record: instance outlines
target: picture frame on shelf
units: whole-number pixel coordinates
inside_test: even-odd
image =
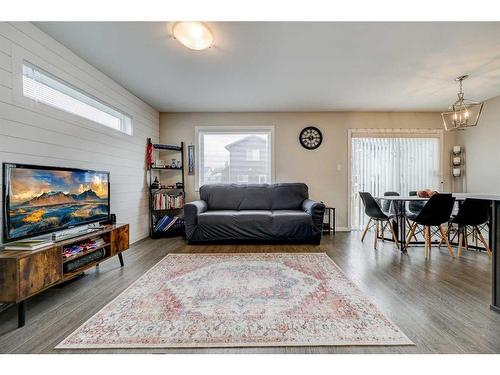
[[[195,162],[194,160],[195,156],[194,151],[195,153],[194,146],[195,145],[188,145],[188,175],[194,175],[195,173]]]

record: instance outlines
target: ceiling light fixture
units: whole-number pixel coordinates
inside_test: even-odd
[[[211,31],[205,23],[196,21],[182,21],[174,24],[172,30],[174,38],[178,40],[182,44],[186,47],[193,50],[203,50],[209,48],[213,45],[214,39],[213,35]]]
[[[456,78],[455,81],[459,82],[460,89],[458,95],[458,100],[448,108],[452,111],[441,113],[444,124],[446,130],[462,130],[466,128],[476,126],[479,120],[483,106],[483,102],[475,102],[464,98],[464,95],[462,85],[463,80],[467,79],[469,75],[464,75]]]

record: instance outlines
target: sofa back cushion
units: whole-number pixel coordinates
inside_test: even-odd
[[[308,198],[308,186],[302,183],[280,183],[278,184],[250,184],[246,185],[226,184],[220,184],[204,185],[200,187],[200,199],[206,202],[209,210],[300,210],[304,200]]]

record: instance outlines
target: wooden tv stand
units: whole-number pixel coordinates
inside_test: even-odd
[[[118,224],[114,225],[107,225],[103,228],[86,234],[57,242],[49,247],[33,251],[22,251],[0,250],[0,302],[18,304],[18,327],[25,326],[26,304],[27,299],[51,287],[72,279],[83,272],[116,255],[118,256],[121,266],[124,266],[123,259],[121,253],[129,248],[129,224]],[[63,260],[63,248],[94,237],[100,237],[104,238],[104,244],[96,249],[84,253],[88,253],[104,248],[105,256],[68,272],[64,272],[63,264],[86,254],[79,254]]]

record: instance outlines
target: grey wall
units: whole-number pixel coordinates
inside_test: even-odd
[[[485,102],[482,115],[479,123],[477,127],[467,129],[458,133],[458,143],[464,146],[466,154],[466,188],[467,192],[482,193],[493,193],[500,194],[500,95]]]

